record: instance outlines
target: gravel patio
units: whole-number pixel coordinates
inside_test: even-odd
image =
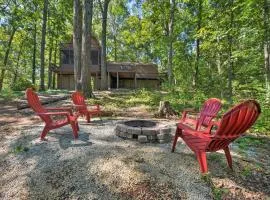
[[[47,142],[40,142],[38,136],[42,129],[43,125],[26,126],[20,130],[14,129],[13,134],[8,136],[1,147],[1,153],[5,158],[1,159],[0,186],[0,194],[2,199],[128,199],[132,198],[139,199],[211,199],[211,191],[208,185],[200,179],[198,166],[192,152],[186,148],[184,144],[178,145],[177,153],[170,153],[171,144],[143,144],[133,141],[121,139],[115,135],[113,131],[117,120],[102,120],[87,124],[81,121],[80,128],[81,128],[79,140],[74,142],[70,127],[64,127],[50,133]],[[19,152],[11,152],[11,150],[18,149],[20,147]]]

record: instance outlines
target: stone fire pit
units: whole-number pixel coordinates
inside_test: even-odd
[[[132,139],[137,140],[142,143],[151,142],[155,142],[164,143],[171,142],[172,136],[172,128],[166,124],[149,120],[130,120],[126,121],[123,121],[116,124],[115,130],[115,134],[120,137],[126,139]]]

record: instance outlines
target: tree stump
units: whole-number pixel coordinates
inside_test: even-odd
[[[175,117],[177,116],[177,112],[172,108],[169,101],[160,101],[159,109],[157,114],[159,117],[163,117],[168,118]]]

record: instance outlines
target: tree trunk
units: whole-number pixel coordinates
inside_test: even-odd
[[[266,94],[266,101],[269,102],[270,100],[270,3],[268,0],[264,0],[264,60],[265,76]]]
[[[43,91],[45,90],[45,86],[44,82],[45,76],[44,72],[45,64],[45,58],[44,60],[45,54],[46,36],[46,27],[47,23],[48,5],[48,0],[44,0],[43,16],[42,29],[41,45],[40,62],[40,86],[39,90]]]
[[[102,43],[101,60],[101,88],[102,90],[106,90],[108,88],[107,79],[107,67],[106,50],[106,45],[107,21],[107,17],[108,7],[110,0],[106,0],[104,1],[104,5],[102,8],[102,4],[99,0],[99,2],[102,14]]]
[[[54,49],[54,63],[57,67],[57,61],[56,63],[57,57],[58,43],[56,39]],[[57,88],[56,87],[56,73],[54,72],[53,71],[52,84],[53,89]]]
[[[20,60],[22,52],[23,46],[25,41],[24,38],[21,42],[19,49],[18,55],[17,58],[16,65],[15,69],[14,74],[12,85],[15,85],[17,81],[18,76],[18,72]]]
[[[158,117],[163,117],[168,118],[173,117],[177,115],[177,112],[171,108],[170,102],[166,101],[160,101],[160,104],[158,112]]]
[[[5,76],[6,69],[8,60],[9,54],[11,47],[12,42],[16,31],[17,29],[14,27],[12,27],[12,29],[11,34],[9,39],[7,48],[5,54],[4,60],[3,67],[1,70],[0,79],[0,91],[2,90],[3,86],[3,84]]]
[[[85,97],[92,97],[91,76],[90,68],[91,64],[91,38],[92,24],[93,4],[93,0],[83,0],[83,11],[82,40],[82,68],[81,73],[82,91]]]
[[[117,42],[115,34],[113,37],[114,45],[114,60],[116,63],[118,59],[117,56]]]
[[[49,59],[48,74],[48,89],[51,89],[52,83],[52,57],[53,45],[53,41],[51,41],[51,44],[49,50]]]
[[[35,85],[36,71],[36,50],[37,36],[36,37],[37,33],[37,31],[36,22],[34,25],[34,37],[33,35],[34,43],[33,50],[32,65],[32,84]]]
[[[198,85],[199,68],[200,56],[200,40],[197,36],[196,43],[196,54],[195,67],[195,71],[193,85],[196,86]],[[197,29],[197,34],[198,32],[201,28],[202,14],[202,0],[199,0],[198,14]]]
[[[173,36],[174,20],[175,4],[175,0],[170,0],[170,13],[169,30],[169,34],[168,32],[169,39],[169,43],[168,62],[168,73],[169,85],[172,85],[173,76],[172,72],[173,64]]]
[[[232,52],[233,38],[232,34],[232,30],[234,26],[234,21],[233,8],[234,0],[231,0],[231,4],[230,19],[230,27],[231,31],[230,31],[228,36],[229,48],[229,56],[228,65],[229,63],[228,70],[228,99],[229,103],[233,103],[232,99],[233,93],[232,95],[232,90],[233,72],[233,67]]]
[[[82,89],[81,84],[81,79],[82,51],[82,8],[80,2],[80,0],[74,0],[74,5],[73,28],[73,39],[74,59],[74,71],[75,89],[76,91],[80,91]]]

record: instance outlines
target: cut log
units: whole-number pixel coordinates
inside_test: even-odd
[[[169,101],[160,101],[159,109],[157,115],[159,116],[157,117],[168,118],[175,117],[177,116],[177,112],[172,108]]]

